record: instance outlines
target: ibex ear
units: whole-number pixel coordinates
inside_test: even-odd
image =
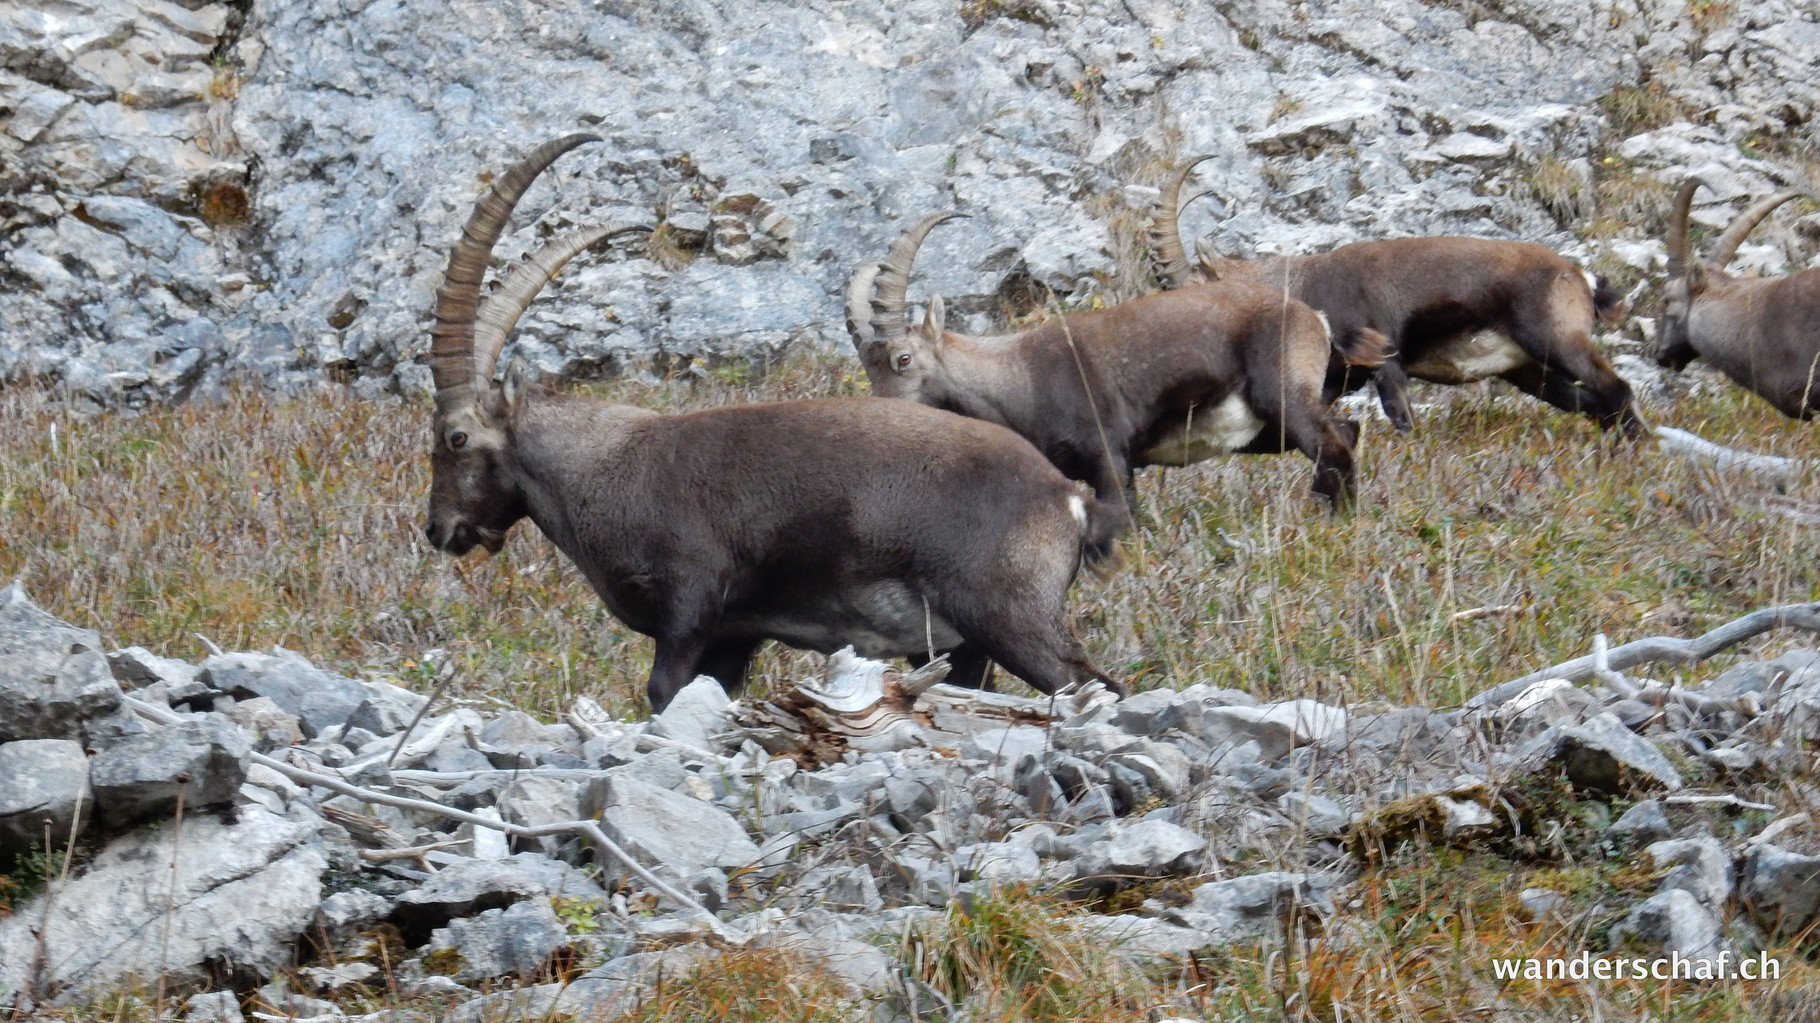
[[[1705,266],[1697,261],[1690,261],[1686,270],[1686,282],[1689,296],[1697,295],[1704,291],[1708,284]]]
[[[1202,271],[1209,280],[1220,280],[1220,263],[1224,260],[1212,247],[1206,237],[1196,240],[1196,255]]]
[[[945,306],[944,301],[939,293],[932,293],[928,300],[924,323],[924,330],[928,337],[933,340],[941,338],[944,332],[945,322]]]
[[[514,359],[508,366],[502,384],[502,397],[505,409],[509,413],[514,410],[528,387],[527,372],[523,361]]]

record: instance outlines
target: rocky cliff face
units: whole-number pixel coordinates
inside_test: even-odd
[[[1717,222],[1744,196],[1807,180],[1820,83],[1820,15],[1800,0],[1600,0],[1572,6],[1533,0],[1263,0],[1259,3],[1042,0],[804,0],[794,3],[723,0],[316,0],[310,3],[41,0],[0,10],[0,379],[49,379],[98,404],[131,403],[211,390],[238,376],[284,390],[331,378],[374,393],[422,387],[427,311],[446,250],[487,177],[539,140],[577,129],[602,135],[527,196],[526,216],[544,215],[501,247],[510,256],[562,225],[615,216],[658,226],[657,244],[585,254],[527,317],[518,334],[519,354],[546,371],[579,374],[721,354],[762,355],[797,341],[844,347],[839,293],[855,263],[878,255],[907,219],[945,207],[974,215],[936,232],[918,266],[969,330],[1047,287],[1068,301],[1121,297],[1142,287],[1138,240],[1156,180],[1181,156],[1213,152],[1196,181],[1213,195],[1191,207],[1183,225],[1231,254],[1316,249],[1359,238],[1450,232],[1543,241],[1634,281],[1661,256],[1655,237],[1669,188],[1690,172],[1716,186],[1697,216]],[[1785,228],[1764,230],[1743,261],[1777,267],[1813,247]]]

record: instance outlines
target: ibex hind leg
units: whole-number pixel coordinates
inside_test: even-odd
[[[1121,697],[1126,694],[1126,687],[1093,665],[1076,638],[1065,629],[1060,607],[1041,609],[1025,606],[987,612],[976,617],[967,630],[974,638],[966,645],[975,646],[1007,671],[1045,694],[1051,694],[1069,684],[1100,680]]]
[[[984,649],[975,643],[967,642],[946,652],[950,670],[944,681],[949,684],[988,691],[993,691],[992,677],[994,669],[994,663]],[[914,653],[905,658],[914,667],[921,667],[929,662],[930,658],[925,653]]]
[[[1628,385],[1606,372],[1595,371],[1588,375],[1580,375],[1570,370],[1549,368],[1534,362],[1499,375],[1503,379],[1529,394],[1561,410],[1584,415],[1592,419],[1603,429],[1618,429],[1628,436],[1638,436],[1645,430],[1632,405]]]

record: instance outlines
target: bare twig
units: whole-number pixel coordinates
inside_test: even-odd
[[[1793,627],[1820,633],[1820,601],[1764,609],[1748,614],[1693,639],[1657,636],[1638,640],[1610,649],[1605,662],[1614,671],[1639,665],[1662,662],[1681,664],[1697,663],[1740,642],[1776,628]],[[1588,655],[1528,674],[1497,686],[1474,697],[1465,704],[1466,710],[1485,710],[1503,703],[1537,681],[1554,678],[1580,683],[1595,677],[1596,658]]]
[[[1773,811],[1778,808],[1771,804],[1748,801],[1728,792],[1721,794],[1682,794],[1663,797],[1663,802],[1672,805],[1724,805],[1746,810],[1765,811]]]
[[[1450,618],[1453,622],[1468,622],[1491,617],[1516,613],[1523,610],[1523,604],[1500,604],[1498,605],[1487,605],[1468,609],[1453,613]]]

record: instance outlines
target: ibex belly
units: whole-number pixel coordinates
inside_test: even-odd
[[[1162,433],[1138,458],[1142,464],[1180,466],[1233,452],[1250,443],[1262,430],[1265,424],[1238,394],[1233,394],[1212,409],[1192,409],[1188,416]]]
[[[886,581],[835,597],[814,607],[792,608],[790,613],[754,616],[751,623],[759,631],[794,647],[830,652],[851,644],[859,655],[874,658],[896,657],[929,649],[942,650],[956,646],[964,639],[950,623],[929,608],[917,593],[902,582]]]
[[[1416,359],[1405,363],[1405,368],[1409,375],[1427,381],[1446,384],[1461,384],[1479,381],[1511,371],[1533,361],[1522,349],[1500,333],[1484,331],[1479,333],[1458,336],[1436,345]]]

